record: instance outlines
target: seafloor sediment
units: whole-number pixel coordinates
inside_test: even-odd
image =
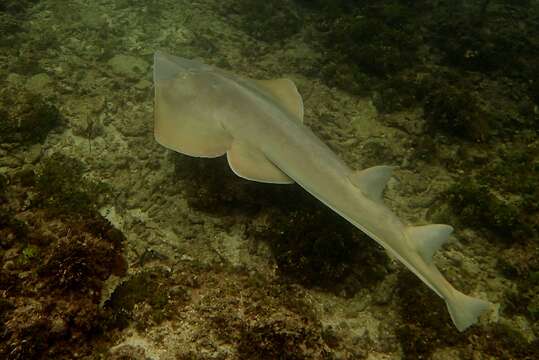
[[[170,0],[4,1],[0,8],[0,358],[13,359],[526,359],[539,359],[539,242],[538,237],[539,145],[537,140],[539,77],[539,6],[535,0],[512,5],[502,1],[421,2],[323,1],[174,1]],[[190,159],[159,146],[153,138],[152,55],[157,50],[200,60],[251,78],[290,77],[304,97],[305,123],[354,169],[383,164],[399,165],[385,192],[385,203],[410,224],[450,223],[456,230],[449,243],[434,256],[437,266],[457,289],[497,304],[477,325],[460,334],[452,325],[442,300],[371,240],[297,187],[259,184],[236,178],[222,159]]]

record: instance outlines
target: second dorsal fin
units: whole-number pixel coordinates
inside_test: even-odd
[[[453,228],[451,226],[443,224],[429,224],[431,225],[417,226],[411,226],[406,229],[407,236],[413,244],[425,262],[430,263],[432,262],[432,258],[435,252],[449,239],[449,235],[453,232]]]
[[[266,91],[278,101],[287,111],[296,116],[299,121],[303,123],[303,115],[304,111],[302,98],[297,89],[297,88],[292,80],[285,78],[269,80],[255,80],[256,84]]]

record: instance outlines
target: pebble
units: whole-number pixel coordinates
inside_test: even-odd
[[[35,144],[30,147],[25,155],[24,160],[25,164],[34,164],[41,158],[42,152],[42,145],[38,143],[39,144]]]
[[[120,55],[115,56],[108,61],[108,65],[110,66],[112,71],[116,74],[122,76],[132,79],[138,79],[142,77],[147,71],[149,65],[146,61],[141,58],[136,57],[127,55]]]
[[[10,168],[14,168],[19,167],[22,165],[23,161],[20,159],[16,157],[12,156],[6,156],[8,157],[4,157],[0,158],[0,166],[4,166]]]
[[[33,76],[27,80],[25,85],[27,90],[33,93],[44,95],[48,95],[52,93],[52,80],[49,75],[45,73],[41,73]]]
[[[152,86],[152,82],[146,79],[142,79],[135,85],[135,89],[136,88],[140,90],[144,90],[149,88]]]
[[[9,84],[17,86],[19,85],[23,85],[25,79],[22,75],[14,73],[10,73],[7,77],[7,79],[6,79]]]

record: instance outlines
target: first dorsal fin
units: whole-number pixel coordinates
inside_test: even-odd
[[[365,196],[374,201],[381,202],[383,191],[396,166],[375,166],[359,171],[353,172],[349,177],[350,181],[357,187],[360,189]]]
[[[414,243],[417,250],[425,262],[430,263],[432,262],[432,258],[435,252],[449,239],[449,235],[453,232],[453,228],[451,226],[443,224],[429,224],[431,225],[417,226],[412,226],[407,228],[406,231],[409,239]]]
[[[280,79],[268,80],[254,80],[255,83],[279,101],[280,104],[288,111],[292,114],[296,115],[298,121],[303,122],[304,109],[303,108],[303,100],[297,89],[297,88],[292,80],[285,78]]]

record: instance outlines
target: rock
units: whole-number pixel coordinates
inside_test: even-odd
[[[468,146],[463,149],[463,154],[466,159],[471,162],[479,165],[484,164],[489,161],[490,157],[489,153],[485,150],[478,146]]]
[[[351,124],[357,131],[360,136],[367,138],[380,133],[380,125],[376,118],[377,114],[376,108],[374,106],[370,101],[358,100],[357,110],[357,114],[354,114],[350,120]]]
[[[86,6],[88,7],[83,7],[80,11],[80,22],[85,28],[89,28],[95,30],[97,30],[108,27],[106,17],[107,16],[97,9],[90,6]]]
[[[20,160],[19,158],[12,156],[8,156],[10,157],[6,157],[0,158],[0,166],[2,166],[10,168],[17,168],[21,166],[22,164],[21,158]]]
[[[25,163],[29,164],[33,164],[37,162],[40,158],[42,154],[42,145],[38,143],[31,146],[30,147],[24,158]]]
[[[135,80],[141,78],[147,71],[149,64],[143,59],[127,55],[116,55],[108,61],[108,65],[110,66],[112,71],[117,75],[122,76]]]
[[[152,82],[146,79],[142,79],[135,85],[135,89],[136,88],[140,90],[144,90],[149,88],[152,86]]]
[[[372,298],[374,303],[378,305],[383,305],[388,304],[391,300],[395,291],[396,286],[398,279],[396,274],[392,274],[387,276],[384,280],[376,289],[373,294]]]
[[[423,134],[425,125],[425,123],[420,114],[418,114],[418,110],[412,110],[408,111],[404,111],[386,115],[382,118],[384,123],[390,126],[398,128],[404,130],[407,134],[419,135]]]
[[[460,146],[457,144],[438,144],[437,149],[437,156],[442,160],[448,161],[449,162],[454,161],[454,160],[459,158],[458,153],[459,155]]]
[[[9,84],[16,86],[22,86],[24,83],[25,78],[22,75],[14,73],[10,73],[7,77],[6,79]]]
[[[431,360],[448,360],[459,359],[460,357],[460,353],[458,349],[444,348],[440,348],[442,349],[438,349],[431,355]]]
[[[60,317],[56,317],[51,320],[50,328],[50,332],[58,336],[65,333],[68,329],[68,326],[65,320]]]
[[[0,117],[0,143],[35,143],[43,141],[51,129],[60,124],[61,116],[57,108],[46,101],[42,95],[11,85],[0,88],[0,107],[3,111]],[[34,81],[29,81],[30,87],[40,87],[36,84],[41,81],[46,82],[46,80],[36,80],[33,76]]]
[[[51,84],[52,84],[52,80],[49,75],[45,73],[41,73],[33,76],[26,81],[26,89],[32,93],[44,95],[48,95],[52,93],[52,89]]]
[[[150,122],[146,121],[142,121],[138,119],[124,117],[120,119],[116,125],[118,130],[122,135],[130,137],[135,137],[144,136],[151,132],[150,126]]]
[[[103,134],[104,128],[99,116],[103,109],[104,108],[105,100],[103,96],[97,96],[88,98],[71,100],[67,105],[67,110],[71,116],[69,119],[69,124],[74,134],[86,138],[93,139]]]
[[[114,347],[110,349],[110,359],[113,360],[127,359],[140,360],[152,360],[156,358],[152,357],[149,357],[145,350],[144,345],[146,345],[146,341],[134,345],[126,344],[122,344]]]

